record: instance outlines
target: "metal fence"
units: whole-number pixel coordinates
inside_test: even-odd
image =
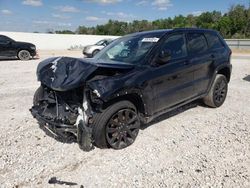
[[[226,43],[228,44],[230,48],[235,49],[250,49],[250,39],[226,39]]]

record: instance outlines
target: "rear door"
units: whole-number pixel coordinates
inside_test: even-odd
[[[214,58],[210,52],[209,54],[209,50],[207,41],[205,36],[203,32],[190,32],[188,33],[187,34],[187,43],[189,56],[189,60],[192,66],[193,66],[194,74],[194,92],[196,96],[205,93],[209,83],[211,75],[211,67],[213,62],[213,58]]]
[[[212,62],[212,66],[208,67],[209,68],[208,72],[209,72],[210,83],[212,80],[212,78],[214,74],[216,67],[221,64],[228,63],[230,54],[231,53],[227,46],[218,35],[217,32],[214,32],[210,31],[212,32],[207,32],[205,33],[205,37],[207,38],[209,49],[210,57]]]

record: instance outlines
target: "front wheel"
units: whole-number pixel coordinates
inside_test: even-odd
[[[25,60],[25,61],[29,60],[31,56],[29,51],[25,50],[22,50],[18,52],[18,58],[21,60]]]
[[[120,101],[110,106],[104,111],[101,113],[96,115],[94,127],[93,132],[93,136],[96,146],[102,148],[109,146],[114,149],[122,149],[127,147],[134,143],[139,131],[140,127],[140,121],[137,112],[136,108],[131,102],[127,101]]]
[[[216,108],[221,106],[224,102],[226,98],[228,89],[228,82],[225,76],[220,74],[217,74],[215,79],[210,90],[208,94],[203,100],[205,104],[211,107]]]

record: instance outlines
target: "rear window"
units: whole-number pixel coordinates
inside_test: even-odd
[[[215,49],[224,47],[219,37],[214,33],[206,33],[205,35],[207,39],[209,47],[210,48]]]
[[[204,35],[199,33],[190,33],[187,35],[188,43],[188,49],[190,54],[200,54],[204,52],[208,49],[208,47],[206,39]]]

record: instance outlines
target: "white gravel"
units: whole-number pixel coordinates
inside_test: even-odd
[[[221,108],[213,109],[194,103],[167,115],[157,122],[140,131],[135,143],[127,149],[117,151],[109,149],[102,150],[97,148],[90,152],[82,152],[76,143],[68,144],[63,144],[48,136],[39,128],[37,122],[32,117],[29,111],[34,93],[39,84],[36,80],[35,70],[38,63],[42,59],[23,62],[14,60],[0,61],[0,170],[0,187],[69,187],[69,185],[47,184],[51,177],[55,177],[61,181],[76,183],[78,188],[82,185],[86,187],[250,187],[250,75],[247,81],[242,79],[250,74],[250,58],[233,59],[233,73],[226,102]]]

